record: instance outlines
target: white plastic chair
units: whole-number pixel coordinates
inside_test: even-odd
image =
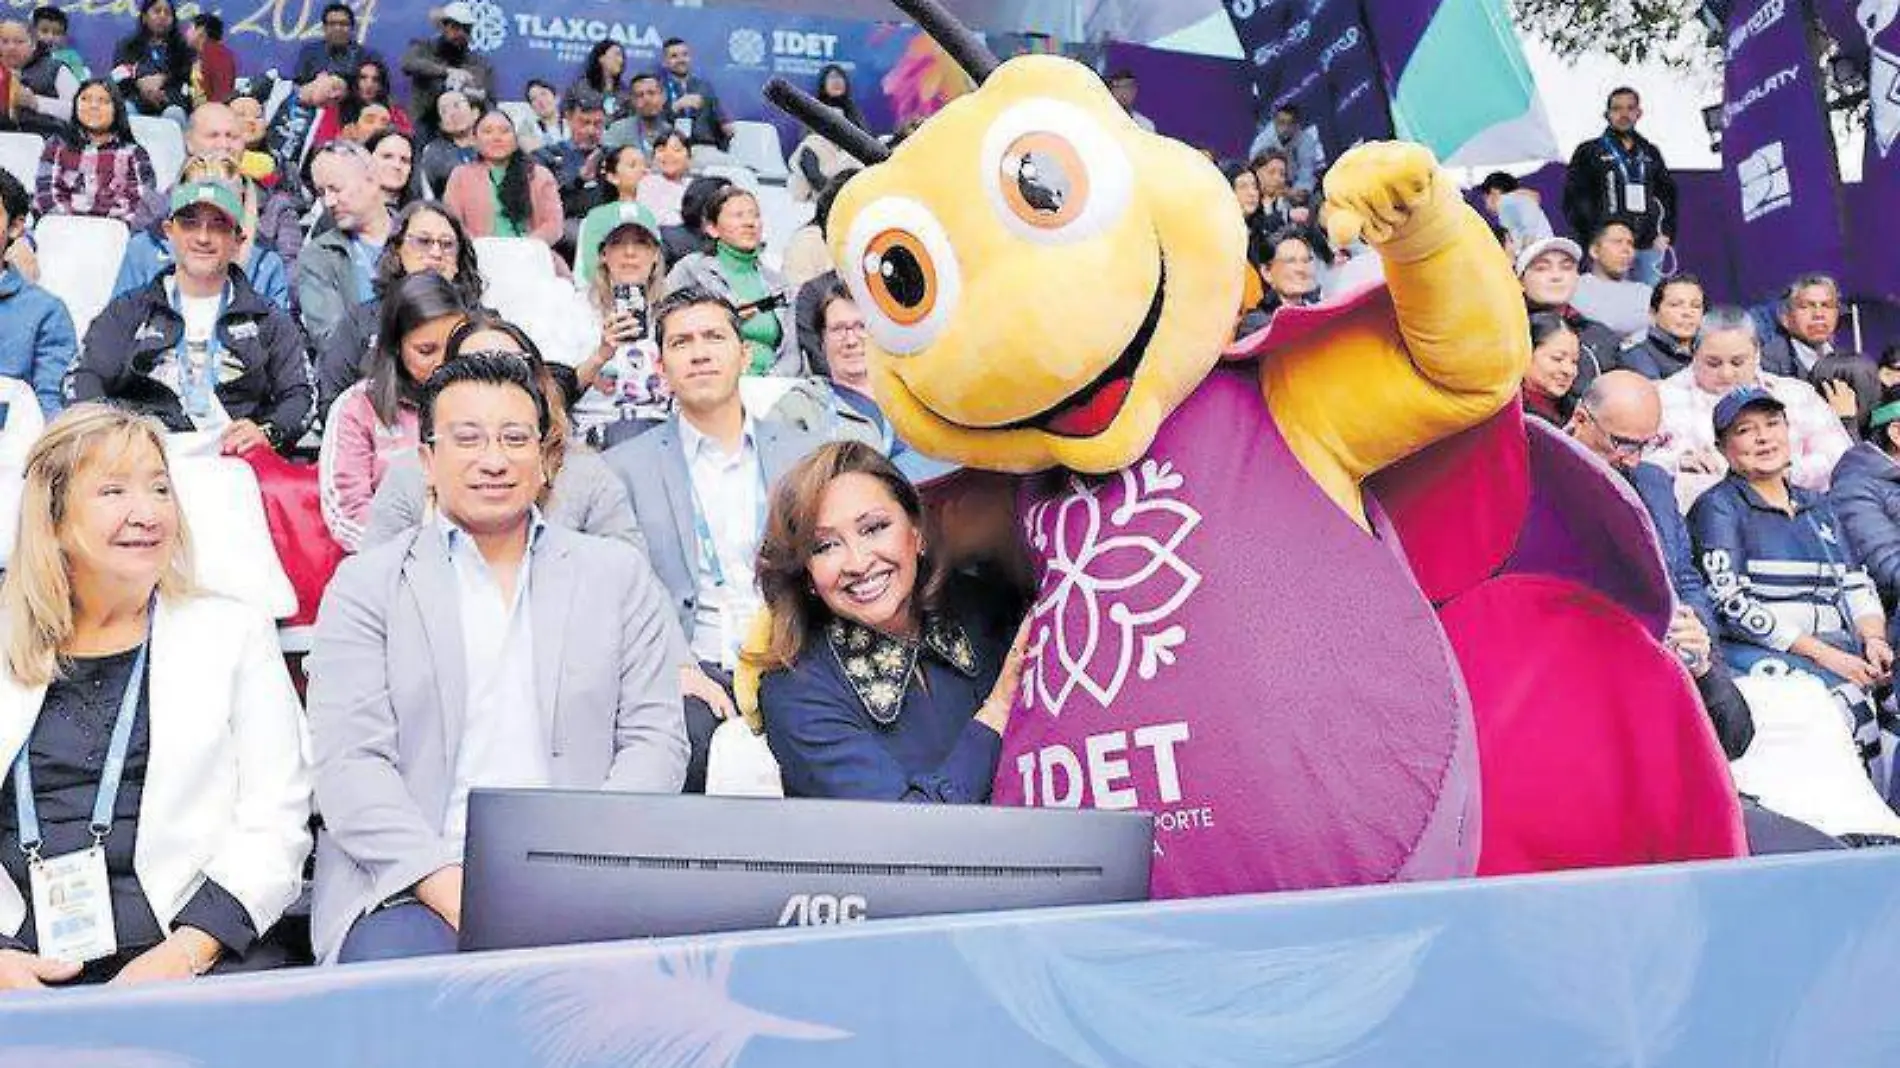
[[[730,163],[718,163],[694,167],[695,173],[702,176],[724,178],[734,184],[756,194],[760,188],[759,178],[754,172],[747,168]]]
[[[109,304],[130,234],[124,223],[114,219],[93,216],[53,215],[42,217],[34,228],[41,275],[39,284],[64,302],[82,342],[92,321]]]
[[[734,125],[729,154],[736,163],[750,169],[767,182],[782,182],[789,178],[790,173],[777,128],[768,123],[759,121],[737,121]]]
[[[44,149],[45,139],[40,135],[22,132],[2,132],[0,136],[0,169],[10,173],[20,181],[30,195],[34,191],[37,178],[39,160]]]
[[[477,258],[484,285],[486,305],[527,332],[548,361],[573,366],[599,341],[583,295],[577,291],[571,281],[558,276],[550,248],[536,239],[487,237],[474,240]]]
[[[526,101],[509,100],[497,102],[496,108],[509,118],[512,124],[518,129],[535,121],[535,117],[531,107]]]
[[[245,461],[220,455],[218,433],[213,430],[167,434],[166,448],[177,500],[193,541],[195,578],[201,587],[255,607],[277,620],[293,617],[298,609],[296,592],[282,566],[271,533],[256,475]]]
[[[785,186],[764,185],[753,190],[759,203],[764,238],[768,252],[782,256],[793,234],[812,220],[815,211],[813,203],[796,201]]]
[[[37,397],[28,383],[14,378],[0,378],[0,402],[6,405],[4,424],[0,426],[0,569],[6,566],[16,541],[27,456],[44,427],[44,420]]]
[[[135,141],[144,147],[150,158],[158,186],[162,190],[169,190],[176,180],[187,155],[182,131],[176,122],[166,118],[134,115],[130,119]]]

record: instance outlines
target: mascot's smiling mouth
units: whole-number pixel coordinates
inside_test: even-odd
[[[1117,359],[1095,380],[1057,405],[1029,418],[1010,424],[1005,429],[1038,429],[1061,437],[1078,438],[1092,437],[1105,431],[1118,415],[1132,388],[1133,379],[1157,328],[1164,308],[1166,295],[1166,262],[1164,256],[1150,307],[1135,336]]]

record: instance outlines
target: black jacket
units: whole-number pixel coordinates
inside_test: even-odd
[[[256,422],[279,452],[296,443],[312,422],[313,391],[303,335],[290,315],[257,293],[239,270],[230,269],[231,297],[216,330],[224,352],[215,393],[230,418]],[[68,373],[64,390],[68,403],[110,399],[158,419],[173,431],[193,428],[177,394],[150,376],[162,358],[176,349],[184,327],[182,315],[172,307],[165,285],[177,270],[171,266],[146,286],[115,298],[90,326],[79,354]]]
[[[354,306],[348,311],[332,333],[320,346],[316,368],[316,420],[320,423],[327,420],[330,409],[340,395],[366,375],[368,355],[376,343],[382,308],[380,298]]]
[[[1900,467],[1874,444],[1862,443],[1845,453],[1834,469],[1828,497],[1851,545],[1855,548],[1889,609],[1900,603]]]
[[[1621,366],[1657,381],[1667,378],[1687,368],[1693,362],[1693,353],[1689,345],[1678,341],[1652,325],[1643,341],[1622,350],[1619,357]]]
[[[1678,224],[1676,184],[1659,149],[1639,133],[1632,132],[1633,146],[1626,154],[1629,179],[1641,175],[1646,195],[1645,211],[1638,213],[1629,210],[1625,174],[1618,166],[1618,156],[1609,143],[1615,136],[1607,129],[1603,135],[1577,146],[1568,167],[1562,205],[1564,215],[1580,242],[1589,242],[1600,226],[1613,217],[1623,217],[1635,224],[1638,248],[1650,248],[1659,231],[1675,242]]]

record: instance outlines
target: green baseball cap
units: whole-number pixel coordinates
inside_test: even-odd
[[[202,180],[176,186],[171,194],[169,215],[173,217],[193,206],[202,204],[215,208],[227,216],[237,228],[242,229],[243,210],[241,197],[235,189],[221,182]]]
[[[596,251],[607,244],[610,239],[623,228],[634,227],[644,231],[657,246],[662,240],[657,219],[648,208],[635,202],[622,201],[602,205],[591,210],[584,221],[583,228],[600,235],[595,247]]]

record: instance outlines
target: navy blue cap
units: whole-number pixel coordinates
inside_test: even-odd
[[[1751,409],[1765,408],[1777,411],[1786,411],[1786,405],[1760,386],[1744,386],[1733,390],[1719,400],[1713,412],[1713,424],[1716,437],[1721,437],[1744,411]]]

